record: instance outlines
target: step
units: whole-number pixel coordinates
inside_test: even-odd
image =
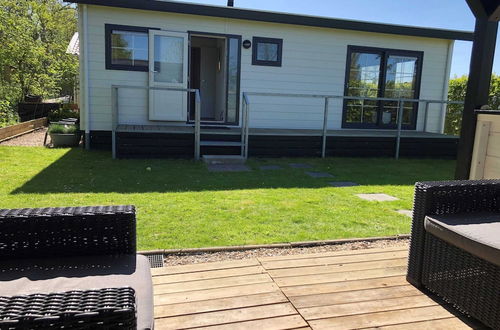
[[[245,158],[239,155],[203,155],[202,158],[205,163],[212,165],[234,164],[244,164],[245,162]]]
[[[200,146],[212,146],[231,147],[241,147],[242,145],[242,143],[241,142],[231,141],[200,141]]]

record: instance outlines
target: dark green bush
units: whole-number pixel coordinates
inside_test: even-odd
[[[70,104],[63,104],[59,109],[51,111],[48,116],[49,123],[50,122],[55,122],[60,121],[64,119],[71,118],[79,118],[79,114],[78,110],[72,109]]]

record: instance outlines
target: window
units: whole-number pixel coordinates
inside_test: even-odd
[[[128,26],[112,25],[106,24],[105,28],[106,32],[106,69],[113,70],[144,71],[148,72],[148,61],[149,57],[148,42],[149,38],[148,33],[149,29],[147,28]]]
[[[385,49],[349,46],[348,53],[345,96],[398,98],[417,99],[419,96],[420,82],[423,53],[421,52]],[[348,100],[344,101],[343,128],[393,128],[397,127],[398,101]],[[417,116],[418,104],[414,102],[403,102],[403,128],[410,129],[415,129]]]
[[[252,62],[253,65],[270,66],[274,66],[281,67],[282,63],[282,50],[283,40],[281,39],[264,38],[258,37],[253,37]]]

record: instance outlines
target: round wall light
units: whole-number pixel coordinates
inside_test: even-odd
[[[243,46],[245,49],[249,49],[252,45],[252,42],[249,40],[244,40],[243,42]]]

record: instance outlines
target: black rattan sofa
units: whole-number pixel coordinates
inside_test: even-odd
[[[104,207],[89,207],[0,210],[0,329],[152,329],[154,324],[152,283],[150,267],[147,258],[136,254],[136,229],[135,210],[133,206],[108,206]]]
[[[407,280],[417,287],[427,289],[455,307],[460,311],[475,318],[493,329],[500,329],[500,180],[476,181],[422,182],[416,184],[409,260]]]

